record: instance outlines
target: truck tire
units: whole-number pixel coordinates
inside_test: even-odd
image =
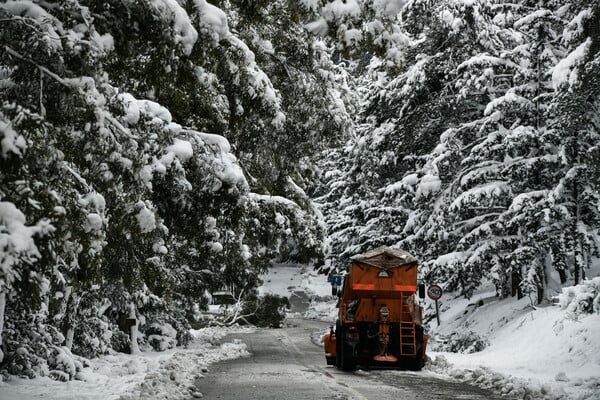
[[[341,339],[340,350],[340,364],[339,368],[345,371],[351,371],[355,369],[356,365],[356,361],[352,353],[353,353],[352,348],[345,343],[345,333],[343,329],[341,329],[341,335],[336,339]]]
[[[416,327],[415,337],[416,343],[416,354],[414,358],[409,363],[408,368],[413,371],[419,371],[423,368],[424,364],[424,358],[422,353],[423,351],[423,335],[424,335],[422,327]]]
[[[335,332],[336,336],[336,353],[335,366],[339,369],[341,369],[342,347],[343,349],[342,342],[343,344],[342,332],[342,328],[338,320],[337,322],[336,320],[336,328]]]

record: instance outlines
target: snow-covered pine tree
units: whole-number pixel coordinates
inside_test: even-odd
[[[336,91],[344,75],[329,61],[327,49],[317,44],[297,57],[308,56],[303,104],[283,105],[282,98],[248,46],[228,29],[227,17],[237,21],[232,7],[229,14],[205,1],[90,2],[81,0],[40,3],[9,1],[0,4],[2,43],[0,73],[2,163],[0,197],[3,212],[0,221],[3,251],[11,255],[3,267],[0,295],[3,347],[7,355],[0,369],[21,375],[49,374],[58,379],[72,378],[80,364],[59,362],[72,352],[89,357],[105,352],[111,347],[125,352],[146,345],[161,349],[184,342],[187,322],[195,303],[202,303],[205,291],[227,285],[251,292],[270,260],[283,252],[300,260],[319,259],[323,232],[310,202],[295,182],[282,174],[272,183],[267,175],[257,188],[274,187],[289,198],[253,195],[226,138],[203,131],[228,135],[238,147],[244,134],[263,134],[281,145],[287,138],[268,134],[281,131],[286,111],[295,118],[318,109],[320,118],[307,125],[291,121],[300,149],[287,172],[297,171],[301,157],[310,156],[319,135],[335,138],[327,130],[333,127],[343,130],[345,116],[334,120],[341,103]],[[281,75],[276,80],[290,91],[287,100],[293,99],[293,84],[301,75]],[[234,122],[232,111],[240,111],[235,99],[243,96],[248,119]],[[307,92],[322,85],[325,96],[311,102]],[[280,58],[266,64],[274,75]],[[24,340],[34,330],[39,341]],[[292,33],[299,33],[298,24],[289,24]],[[129,331],[137,341],[129,342]]]
[[[567,267],[575,285],[585,278],[585,270],[589,268],[592,256],[598,255],[600,242],[597,235],[599,198],[598,194],[597,167],[599,127],[597,115],[599,90],[597,79],[600,72],[598,48],[600,36],[597,25],[600,17],[598,5],[595,1],[585,1],[566,7],[559,8],[560,15],[564,22],[561,42],[567,49],[565,55],[552,70],[552,80],[555,92],[549,113],[549,129],[553,131],[558,138],[557,149],[561,171],[561,176],[551,195],[554,205],[556,219],[561,225],[561,243],[566,252],[561,258],[568,260]]]
[[[596,154],[595,120],[591,116],[594,110],[593,59],[593,17],[595,8],[591,4],[565,5],[554,2],[500,1],[495,2],[413,1],[405,6],[399,27],[414,44],[402,47],[402,62],[395,71],[399,76],[378,77],[366,97],[365,117],[356,138],[327,165],[325,184],[333,185],[329,196],[322,197],[327,221],[331,221],[332,261],[344,257],[344,250],[362,250],[357,243],[382,243],[401,235],[398,244],[416,253],[425,263],[427,279],[443,282],[448,289],[459,289],[469,297],[484,279],[494,281],[500,295],[509,295],[512,281],[539,302],[550,297],[571,276],[580,280],[583,267],[597,251],[593,225],[597,226],[595,214],[594,173]],[[339,189],[349,187],[362,198],[359,203]],[[385,222],[391,208],[399,213],[389,224]],[[365,217],[369,204],[378,206],[380,210]],[[377,57],[368,71],[376,71]],[[592,149],[589,153],[581,153],[581,148]],[[586,77],[584,86],[577,80]]]

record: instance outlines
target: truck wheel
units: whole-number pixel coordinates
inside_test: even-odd
[[[340,364],[340,368],[345,371],[349,371],[354,370],[356,366],[356,362],[352,354],[352,348],[345,343],[345,334],[344,332],[337,338],[341,339]]]
[[[339,369],[341,369],[342,347],[343,341],[342,329],[341,326],[337,320],[336,323],[336,332],[335,330],[336,338],[336,353],[335,366]]]
[[[417,354],[414,359],[411,359],[408,366],[408,369],[412,371],[420,371],[424,365],[424,361],[420,353],[422,352],[421,348],[416,349],[418,350]]]
[[[424,365],[424,359],[422,354],[423,350],[423,329],[417,326],[416,331],[416,353],[415,358],[411,360],[408,366],[410,370],[415,371],[420,371]]]

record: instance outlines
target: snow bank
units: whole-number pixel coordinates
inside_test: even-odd
[[[532,307],[529,298],[520,299],[512,298],[501,300],[497,298],[493,287],[480,291],[470,301],[463,298],[452,299],[450,294],[445,294],[441,301],[441,327],[430,324],[431,348],[438,346],[454,332],[467,329],[488,341],[489,346],[479,352],[467,354],[428,351],[433,360],[427,369],[491,389],[514,398],[567,399],[596,399],[600,386],[600,339],[600,316],[597,310],[599,298],[600,278],[596,278],[578,286],[564,289],[560,297],[560,306]]]
[[[162,352],[148,352],[132,355],[117,353],[90,360],[89,365],[77,374],[75,380],[65,383],[48,378],[24,379],[12,377],[7,382],[0,382],[0,400],[22,400],[36,398],[70,400],[125,400],[157,398],[176,400],[201,397],[194,384],[195,379],[201,379],[208,370],[208,365],[225,360],[249,356],[245,344],[238,341],[219,344],[219,340],[229,333],[250,332],[249,328],[232,327],[232,328],[213,328],[191,331],[194,339],[187,349],[178,348]]]

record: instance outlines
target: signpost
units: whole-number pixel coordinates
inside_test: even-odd
[[[439,308],[438,301],[442,296],[443,292],[442,288],[439,286],[434,284],[434,285],[429,286],[427,290],[427,294],[429,298],[435,301],[436,317],[438,326],[440,326],[439,312]]]

